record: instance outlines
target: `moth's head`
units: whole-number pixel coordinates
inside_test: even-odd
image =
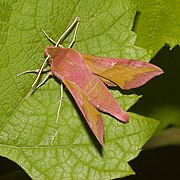
[[[44,51],[45,57],[48,57],[49,56],[53,59],[55,56],[56,52],[58,48],[54,46],[48,46],[50,47],[46,47]]]

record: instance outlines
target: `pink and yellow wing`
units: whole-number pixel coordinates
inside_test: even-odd
[[[100,113],[89,101],[87,96],[83,93],[79,87],[70,81],[64,78],[61,78],[63,82],[70,92],[71,93],[79,108],[87,122],[89,126],[100,143],[102,146],[104,143],[103,139],[104,133],[104,128],[103,121],[102,117]]]
[[[98,75],[101,80],[106,84],[109,86],[113,86],[117,85],[123,89],[129,90],[128,89],[136,88],[144,84],[148,81],[154,77],[159,75],[163,73],[163,71],[158,67],[150,63],[134,60],[118,59],[112,58],[108,58],[97,56],[88,55],[82,54],[82,56],[84,59],[88,67],[94,74]]]
[[[56,53],[56,58],[54,58],[51,64],[51,68],[52,72],[55,76],[61,80],[62,78],[68,80],[68,81],[74,83],[72,84],[78,88],[75,89],[79,88],[79,92],[83,93],[88,99],[89,102],[98,109],[104,112],[106,112],[110,114],[120,120],[124,122],[128,122],[128,114],[121,108],[107,88],[101,80],[89,70],[81,54],[74,50],[69,48],[58,48],[57,52]],[[73,97],[76,98],[76,96]]]

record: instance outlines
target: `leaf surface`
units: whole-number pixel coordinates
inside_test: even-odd
[[[130,121],[127,125],[119,122],[107,115],[103,115],[105,130],[105,146],[102,150],[98,145],[98,143],[85,123],[83,118],[76,105],[67,90],[65,90],[62,107],[58,124],[55,123],[59,100],[60,88],[57,80],[52,78],[42,87],[32,95],[25,102],[23,99],[29,90],[36,75],[28,74],[17,78],[16,74],[28,69],[38,69],[44,58],[44,48],[51,45],[44,36],[40,30],[42,27],[55,41],[78,14],[81,18],[80,27],[78,31],[77,40],[73,47],[82,53],[110,57],[132,59],[136,59],[146,61],[150,61],[150,54],[145,50],[134,45],[137,36],[131,31],[136,13],[136,1],[78,1],[64,0],[46,1],[42,0],[36,1],[16,1],[1,1],[0,4],[0,76],[0,118],[0,152],[1,156],[7,157],[21,166],[32,179],[61,179],[65,178],[74,179],[89,179],[93,178],[109,179],[128,176],[135,173],[127,163],[138,155],[142,147],[152,135],[157,126],[158,122],[152,119],[135,114],[129,112]],[[123,109],[128,110],[140,97],[136,95],[123,95],[118,91],[112,91],[114,96]],[[72,37],[71,33],[63,43],[66,48]]]
[[[153,57],[166,43],[170,46],[170,50],[171,49],[177,45],[180,45],[180,10],[179,12],[180,6],[180,1],[178,0],[171,1],[167,0],[154,0],[150,1],[148,0],[144,0],[139,3],[138,8],[138,12],[136,18],[136,23],[133,30],[137,33],[137,38],[136,45],[137,45],[146,49],[150,52],[152,52]]]

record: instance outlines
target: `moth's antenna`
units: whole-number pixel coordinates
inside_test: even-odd
[[[56,43],[55,46],[56,48],[64,38],[69,32],[73,27],[80,19],[81,18],[77,16],[74,20],[68,27],[60,37]]]
[[[45,35],[47,38],[49,40],[56,45],[54,46],[57,47],[58,45],[62,47],[60,44],[61,41],[68,33],[73,27],[78,21],[78,23],[76,27],[74,36],[72,41],[70,45],[72,46],[73,42],[74,43],[76,36],[76,34],[80,18],[77,16],[74,20],[65,31],[61,36],[55,44],[55,41],[51,39],[43,29],[42,30]],[[42,72],[45,66],[45,65],[50,57],[51,56],[47,56],[47,57],[44,61],[40,68],[36,78],[33,84],[32,83],[32,88],[33,88],[39,79]]]
[[[80,18],[79,18],[76,25],[74,33],[73,38],[69,46],[67,47],[70,48],[71,48],[74,43],[76,39],[76,36],[79,25],[80,21]]]
[[[48,36],[48,34],[43,30],[45,29],[41,29],[44,34],[48,40],[54,44],[55,46],[56,43],[53,39]]]

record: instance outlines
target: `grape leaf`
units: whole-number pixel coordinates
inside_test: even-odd
[[[44,36],[40,30],[42,27],[55,41],[60,36],[67,26],[77,15],[81,17],[80,27],[78,31],[77,40],[73,47],[81,52],[96,55],[133,59],[148,61],[150,60],[150,54],[145,50],[134,45],[136,38],[135,33],[131,31],[133,25],[136,12],[136,5],[135,1],[118,1],[114,0],[108,1],[73,1],[69,0],[53,1],[46,1],[42,0],[36,1],[29,0],[27,1],[0,1],[0,35],[1,39],[0,46],[0,79],[1,83],[0,92],[0,113],[1,117],[0,124],[0,155],[8,158],[20,165],[32,179],[61,179],[65,178],[74,179],[91,179],[92,177],[96,179],[106,179],[124,177],[134,173],[128,162],[138,156],[142,147],[153,134],[159,122],[133,113],[129,113],[130,119],[130,123],[124,124],[107,115],[103,115],[105,126],[105,145],[102,149],[92,134],[67,89],[65,89],[62,107],[58,124],[55,123],[60,93],[60,87],[58,81],[52,78],[43,86],[26,100],[23,99],[29,90],[36,75],[28,74],[17,78],[16,74],[28,69],[37,69],[44,59],[43,52],[45,47],[51,44]],[[136,95],[123,95],[117,91],[113,93],[121,107],[127,110],[140,98]],[[72,37],[70,33],[62,45],[66,46]]]
[[[136,23],[134,27],[134,30],[137,34],[137,38],[136,45],[137,45],[146,49],[150,51],[154,56],[166,43],[169,45],[171,49],[177,45],[180,45],[180,10],[179,12],[180,6],[180,1],[178,0],[171,1],[167,0],[154,0],[150,1],[146,0],[142,0],[139,4],[137,9],[138,11],[136,19]]]

